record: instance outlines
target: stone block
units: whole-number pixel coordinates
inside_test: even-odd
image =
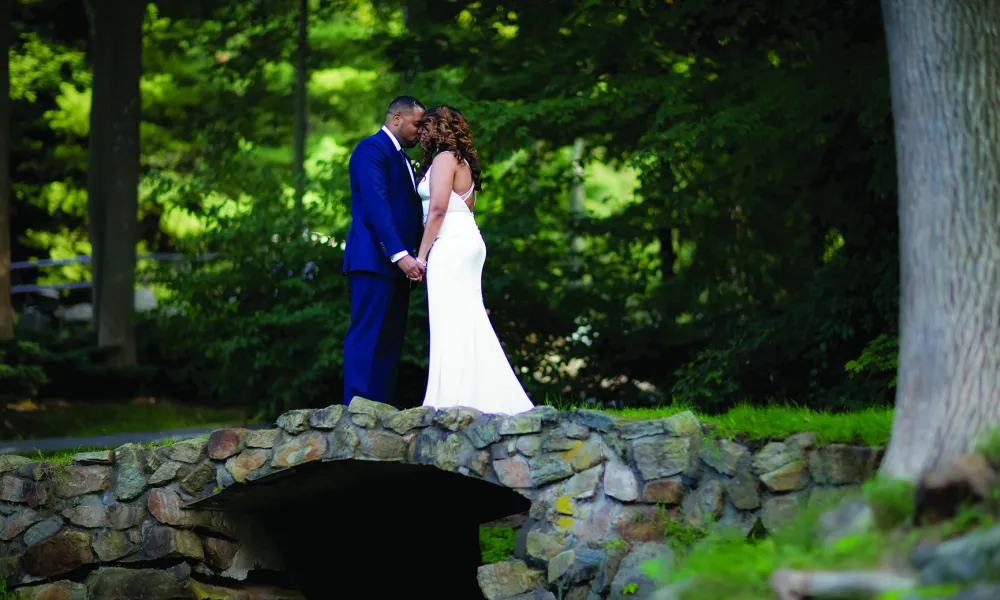
[[[136,498],[144,491],[147,486],[145,449],[137,444],[130,443],[115,449],[115,491],[117,499],[124,501]]]
[[[808,486],[810,482],[809,470],[805,461],[798,460],[765,474],[760,476],[760,480],[771,492],[786,492],[800,490]]]
[[[295,409],[284,413],[278,417],[275,424],[280,428],[294,435],[301,433],[309,429],[310,425],[309,421],[312,411],[308,409]]]
[[[706,440],[702,446],[699,456],[704,463],[720,473],[731,476],[735,474],[741,462],[750,454],[745,446],[727,439],[718,439],[716,440]]]
[[[274,450],[271,466],[278,468],[292,467],[309,462],[320,460],[327,451],[327,436],[317,431],[311,431],[285,440]]]
[[[22,559],[25,571],[33,575],[44,577],[52,577],[66,573],[79,567],[94,563],[90,534],[73,531],[63,531],[26,549]]]
[[[242,483],[246,481],[248,475],[252,472],[264,466],[267,462],[269,458],[269,453],[263,449],[249,449],[242,452],[238,455],[228,459],[225,464],[227,471],[232,477],[235,482]]]
[[[478,569],[477,580],[487,600],[504,600],[530,591],[543,582],[545,575],[544,571],[528,567],[523,561],[513,560],[483,565]]]
[[[677,475],[687,470],[697,449],[697,443],[692,437],[677,437],[655,436],[638,439],[632,442],[632,451],[635,463],[643,479],[647,481]]]
[[[208,457],[214,460],[224,460],[239,453],[245,446],[243,437],[247,429],[239,428],[226,428],[212,431],[205,448]]]
[[[147,508],[150,514],[158,521],[163,524],[183,528],[191,528],[199,526],[205,527],[211,522],[211,515],[203,510],[184,508],[180,497],[176,492],[168,488],[160,488],[150,492],[147,499]]]
[[[83,466],[71,465],[63,469],[58,470],[53,477],[53,481],[56,495],[62,498],[69,498],[81,495],[106,491],[110,487],[113,472],[111,467],[103,466]]]
[[[110,465],[114,464],[114,452],[111,450],[105,450],[101,451],[85,452],[75,454],[73,462],[77,464],[88,465]]]
[[[24,541],[26,546],[31,547],[53,536],[63,529],[63,524],[62,519],[58,516],[54,516],[39,522],[28,529],[24,535]]]
[[[169,458],[175,461],[191,464],[199,462],[202,458],[204,449],[208,440],[196,439],[191,439],[174,443],[169,449]]]
[[[604,489],[606,494],[623,502],[632,502],[638,499],[639,495],[638,483],[634,473],[627,465],[617,462],[611,462],[606,465],[604,475]]]
[[[281,438],[282,429],[277,429],[255,430],[249,430],[244,437],[247,448],[269,449],[274,447]]]
[[[120,531],[114,530],[108,530],[95,536],[92,542],[92,547],[101,562],[110,562],[119,560],[134,553],[139,549],[138,545],[130,540],[127,535]]]

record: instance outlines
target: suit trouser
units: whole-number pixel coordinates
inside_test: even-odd
[[[344,405],[349,404],[353,397],[357,396],[395,406],[395,392],[406,327],[410,288],[409,281],[404,278],[392,278],[366,272],[348,273],[348,280],[351,299],[351,320],[344,344]]]

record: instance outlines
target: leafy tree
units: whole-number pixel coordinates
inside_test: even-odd
[[[550,244],[552,263],[533,265],[530,255],[520,256],[519,268],[555,273],[555,290],[546,293],[574,313],[571,326],[544,336],[545,351],[585,363],[574,379],[603,400],[635,401],[646,395],[642,382],[653,383],[660,401],[671,395],[713,408],[774,395],[843,407],[848,397],[885,396],[883,381],[868,389],[851,388],[842,368],[872,339],[895,328],[895,205],[885,64],[871,58],[886,54],[877,7],[865,2],[813,3],[807,7],[756,3],[665,2],[592,3],[558,2],[456,2],[436,10],[411,14],[412,28],[388,45],[397,69],[415,68],[421,97],[456,104],[471,116],[485,159],[529,169],[517,157],[550,164],[554,173],[577,137],[587,142],[586,161],[636,168],[639,184],[631,201],[607,201],[582,220],[569,217],[571,178],[551,179],[552,202],[540,198],[541,187],[517,197],[508,186],[509,170],[489,192],[503,195],[504,212],[528,212],[541,205],[561,216],[541,243]],[[578,279],[566,270],[564,238],[583,233],[584,287],[569,291],[561,282]],[[517,322],[516,305],[497,305],[498,320]],[[517,231],[494,231],[506,244],[517,243]],[[519,286],[519,281],[488,281],[487,286]]]

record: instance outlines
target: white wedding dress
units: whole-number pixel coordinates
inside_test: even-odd
[[[486,247],[473,215],[466,202],[474,190],[474,186],[463,196],[451,190],[447,212],[437,237],[428,255],[426,275],[430,332],[430,354],[428,383],[423,405],[440,409],[458,406],[470,407],[489,414],[514,414],[534,409],[510,364],[489,319],[483,300],[481,278],[486,256]],[[430,167],[416,188],[422,200],[424,220],[426,225],[430,203]]]

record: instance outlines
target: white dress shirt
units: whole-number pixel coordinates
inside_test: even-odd
[[[389,137],[398,152],[402,150],[401,145],[397,139],[387,127],[383,125],[381,128]],[[394,255],[390,259],[392,263],[396,263],[402,258],[409,255],[408,251],[404,250]],[[404,159],[408,171],[414,186],[414,189],[416,187],[415,176],[409,161]]]

